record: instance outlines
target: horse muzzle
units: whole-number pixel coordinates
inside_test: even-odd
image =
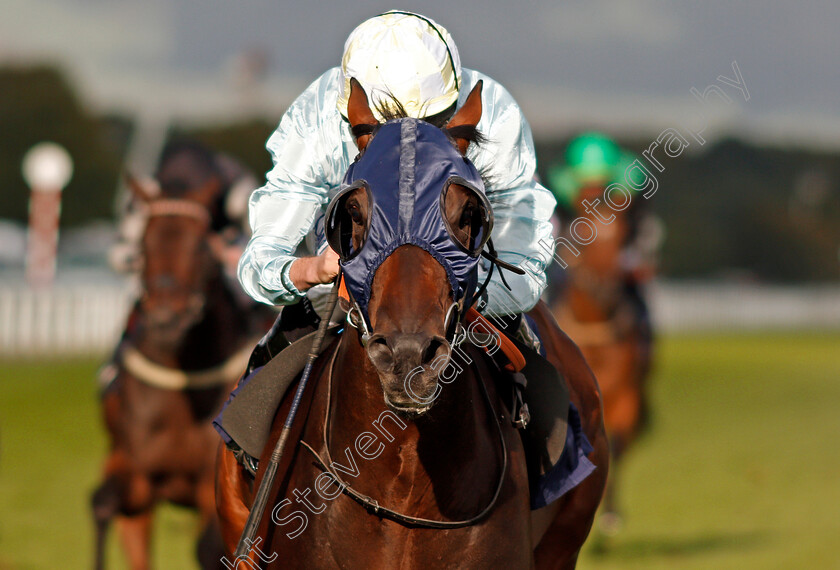
[[[370,337],[367,346],[368,357],[378,372],[386,405],[393,410],[404,415],[417,416],[429,410],[440,392],[438,376],[448,363],[451,353],[451,347],[448,341],[441,336],[416,333],[394,333],[389,335],[375,334]]]

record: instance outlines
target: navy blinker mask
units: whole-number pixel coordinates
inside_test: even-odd
[[[379,127],[363,153],[348,169],[339,191],[328,207],[326,217],[326,235],[331,247],[339,254],[347,288],[358,305],[364,319],[370,325],[367,311],[372,283],[376,270],[391,253],[402,245],[411,244],[424,249],[444,267],[450,283],[454,300],[469,299],[476,288],[478,259],[492,229],[493,217],[480,175],[472,164],[461,155],[442,130],[424,121],[411,118],[391,120]],[[476,195],[480,212],[481,226],[466,248],[450,234],[444,211],[444,194],[454,182]],[[363,186],[368,193],[369,211],[366,236],[358,250],[354,251],[351,244],[352,223],[345,210],[345,201],[354,190]]]

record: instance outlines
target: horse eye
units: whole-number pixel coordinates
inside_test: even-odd
[[[357,202],[353,201],[354,202],[348,202],[346,209],[351,218],[353,222],[360,225],[364,223],[362,215],[361,210]]]
[[[472,205],[467,205],[463,210],[459,222],[459,227],[463,228],[471,224],[474,214],[474,209]]]

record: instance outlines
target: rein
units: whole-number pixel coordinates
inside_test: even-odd
[[[376,500],[353,489],[332,469],[327,465],[333,462],[329,450],[330,415],[332,394],[332,380],[336,358],[339,351],[335,350],[328,369],[326,408],[323,429],[323,443],[326,463],[321,457],[309,444],[302,440],[301,444],[312,453],[318,466],[324,471],[330,474],[341,487],[341,492],[353,499],[372,514],[389,519],[404,525],[437,529],[446,529],[461,528],[471,526],[481,521],[492,511],[498,500],[506,476],[508,460],[506,443],[500,422],[497,418],[485,383],[477,377],[485,403],[498,433],[502,457],[502,465],[498,481],[492,498],[486,507],[476,515],[466,520],[454,521],[442,521],[409,516],[380,505]]]

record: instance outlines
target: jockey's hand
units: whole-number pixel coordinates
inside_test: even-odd
[[[292,264],[289,275],[295,287],[300,291],[304,291],[315,285],[330,283],[334,280],[338,273],[339,269],[339,256],[330,248],[328,247],[323,253],[315,257],[298,258]]]

